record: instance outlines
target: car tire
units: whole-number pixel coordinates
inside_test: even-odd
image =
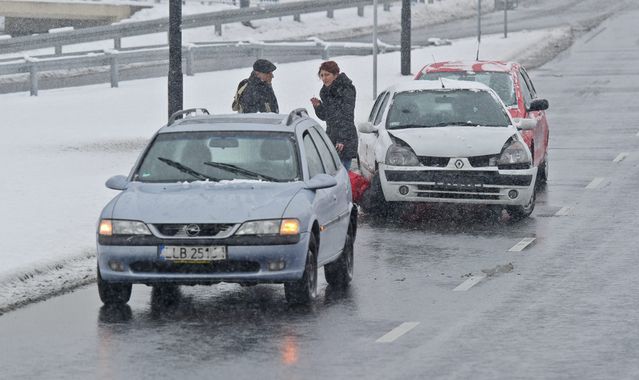
[[[531,215],[533,211],[535,206],[536,197],[536,193],[533,189],[533,194],[528,204],[524,206],[511,206],[505,207],[512,219],[516,220],[520,220],[525,218]]]
[[[362,197],[361,206],[364,212],[375,215],[385,216],[391,213],[390,204],[385,199],[381,185],[381,181],[378,174],[375,174],[372,178],[368,189],[364,193]]]
[[[285,296],[288,303],[292,305],[308,305],[313,302],[317,295],[318,270],[317,265],[317,246],[315,237],[313,234],[309,240],[305,268],[302,278],[299,280],[285,283]]]
[[[542,163],[540,165],[538,171],[537,179],[537,183],[540,185],[544,185],[547,183],[548,179],[548,158],[546,157]]]
[[[105,305],[126,304],[130,298],[132,290],[132,284],[120,283],[110,283],[102,279],[99,267],[97,268],[97,281],[99,296],[101,300]]]
[[[348,231],[347,232],[344,247],[338,259],[333,262],[326,264],[324,268],[325,279],[329,285],[339,288],[346,288],[353,279],[354,257],[354,227],[352,223],[349,223]]]

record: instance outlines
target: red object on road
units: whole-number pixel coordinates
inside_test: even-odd
[[[349,170],[348,174],[350,179],[351,184],[353,203],[360,203],[363,195],[367,188],[369,187],[370,183],[365,177],[358,173]]]

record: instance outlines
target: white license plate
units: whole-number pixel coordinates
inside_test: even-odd
[[[191,262],[206,262],[220,260],[225,260],[227,257],[227,251],[225,246],[167,246],[161,245],[159,248],[159,254],[161,258],[172,261]]]

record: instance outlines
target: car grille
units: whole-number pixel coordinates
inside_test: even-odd
[[[447,166],[450,159],[449,157],[441,157],[423,156],[419,156],[418,159],[420,163],[424,166],[435,167],[445,167]]]
[[[159,273],[182,274],[201,274],[251,272],[258,272],[260,268],[259,263],[250,261],[220,261],[203,264],[196,264],[164,262],[159,262],[139,261],[131,264],[130,267],[133,272],[144,273]]]
[[[195,237],[199,238],[206,237],[217,237],[218,235],[225,236],[231,231],[235,224],[154,224],[153,226],[165,237]],[[198,226],[199,230],[199,233],[192,235],[187,234],[187,226]]]
[[[430,171],[406,171],[388,170],[384,172],[389,182],[422,182],[433,183],[440,186],[468,187],[477,186],[529,186],[533,180],[532,175],[503,175],[496,171],[450,171],[446,170]]]

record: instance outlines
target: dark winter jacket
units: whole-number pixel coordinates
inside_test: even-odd
[[[329,87],[323,86],[320,92],[321,104],[315,108],[315,112],[318,118],[327,122],[327,133],[331,140],[335,144],[344,144],[344,149],[339,153],[340,159],[351,159],[357,157],[358,136],[354,121],[354,112],[356,96],[356,90],[351,81],[344,73],[340,73]]]
[[[270,112],[279,113],[278,103],[271,84],[264,82],[253,72],[250,76],[248,81],[247,86],[240,97],[239,101],[241,106],[241,112],[244,113]]]

